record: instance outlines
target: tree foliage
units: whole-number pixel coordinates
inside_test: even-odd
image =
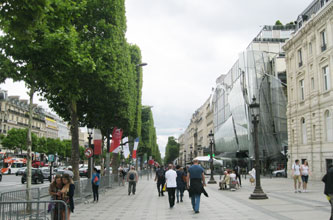
[[[179,155],[179,142],[178,144],[174,137],[168,137],[168,141],[166,147],[165,156],[164,160],[165,164],[172,163]]]

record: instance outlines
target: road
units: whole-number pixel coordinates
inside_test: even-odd
[[[2,180],[0,183],[0,193],[3,192],[16,190],[25,189],[26,185],[21,183],[21,176],[17,176],[13,174],[11,175],[3,175]],[[32,184],[32,187],[44,187],[49,185],[50,184],[48,180],[45,179],[43,184],[37,183],[39,184]]]

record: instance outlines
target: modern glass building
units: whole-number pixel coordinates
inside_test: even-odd
[[[213,99],[214,116],[215,148],[216,153],[223,157],[240,158],[248,158],[250,162],[254,156],[252,136],[252,118],[249,106],[254,95],[260,105],[259,122],[259,140],[260,156],[264,162],[264,166],[268,167],[274,165],[275,169],[279,167],[284,167],[284,150],[287,145],[287,130],[286,107],[287,103],[285,78],[286,70],[284,60],[284,54],[282,50],[282,45],[290,36],[295,27],[292,25],[282,26],[265,26],[259,34],[251,43],[245,51],[240,54],[238,59],[228,73],[221,75],[216,81],[216,87]]]

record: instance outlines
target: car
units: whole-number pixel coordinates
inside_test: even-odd
[[[44,179],[50,179],[50,169],[46,167],[45,167],[41,168],[41,169]]]
[[[88,165],[82,165],[79,169],[79,173],[80,177],[85,177],[83,176],[88,177]]]
[[[23,175],[26,170],[26,167],[23,167],[19,169],[15,174],[16,176],[21,175]]]
[[[283,177],[281,176],[285,177],[286,175],[285,170],[283,169],[281,170],[277,170],[272,172],[272,175],[276,177]]]
[[[43,183],[44,183],[44,177],[41,169],[32,168],[31,179],[32,182],[37,184],[38,182]],[[27,169],[22,176],[21,179],[21,183],[24,184],[27,180]]]

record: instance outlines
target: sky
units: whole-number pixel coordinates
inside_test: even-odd
[[[264,25],[273,25],[277,19],[285,24],[296,20],[297,17],[313,0],[126,0],[127,31],[126,35],[128,42],[138,45],[141,49],[142,55],[142,61],[149,64],[143,67],[143,104],[153,106],[152,110],[157,134],[157,140],[162,156],[164,156],[166,143],[169,136],[177,137],[184,132],[190,121],[192,114],[208,99],[215,84],[216,78],[223,74],[227,73],[238,58],[238,54],[243,51],[256,36]],[[4,84],[0,84],[0,88],[8,91],[9,95],[18,95],[24,99],[28,99],[27,92],[23,83],[14,83],[9,79]],[[47,109],[47,104],[39,101],[37,96],[35,101]]]

